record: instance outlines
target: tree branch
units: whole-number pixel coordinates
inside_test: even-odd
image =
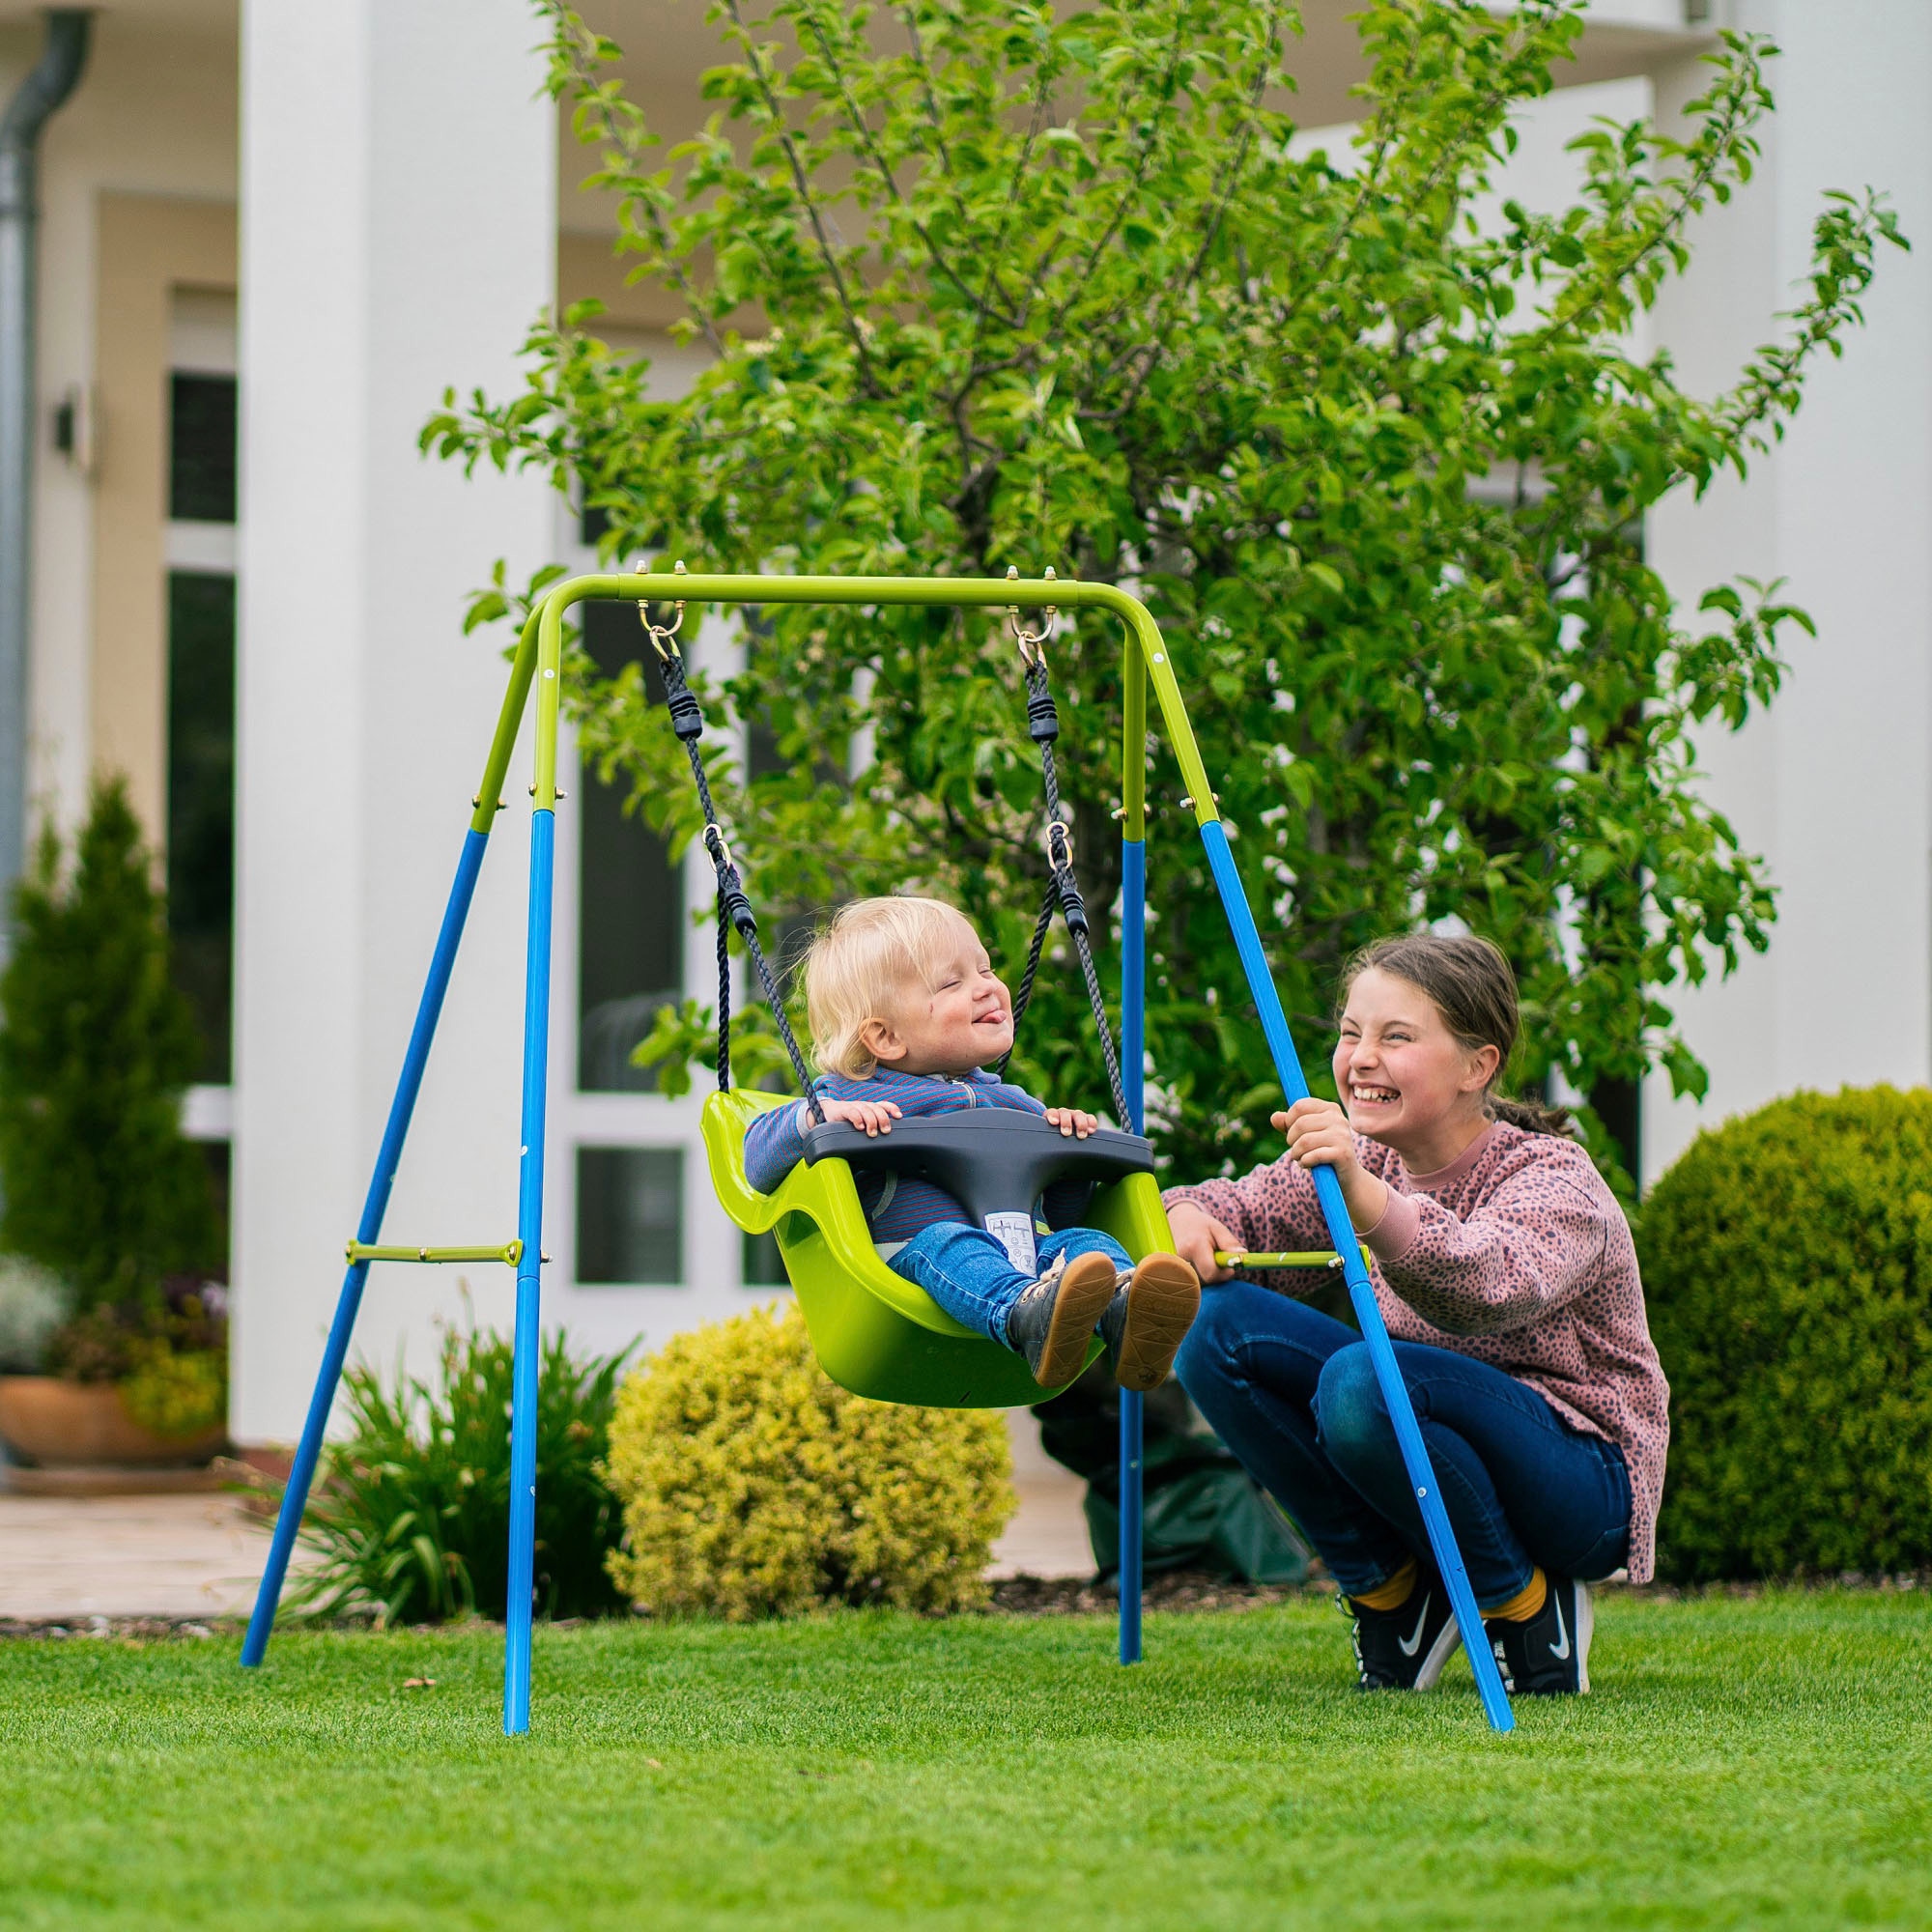
[[[738,31],[738,36],[766,109],[768,125],[780,143],[787,160],[799,200],[810,221],[823,264],[831,279],[859,367],[862,384],[867,393],[876,397],[879,390],[861,323],[827,232],[808,177],[763,59],[744,22],[738,0],[724,0],[725,9]]]

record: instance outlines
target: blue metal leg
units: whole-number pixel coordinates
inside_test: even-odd
[[[1433,1552],[1449,1593],[1486,1714],[1497,1732],[1513,1730],[1515,1722],[1415,1417],[1336,1177],[1328,1167],[1314,1169],[1317,1192],[1332,1244],[1342,1258],[1350,1296],[1427,1528]],[[1284,1093],[1291,1103],[1308,1094],[1299,1062],[1223,827],[1211,820],[1200,831]]]
[[[553,898],[554,813],[540,808],[532,816],[522,1115],[522,1149],[518,1234],[523,1243],[516,1300],[503,1724],[505,1736],[524,1735],[529,1725],[542,1230]]]
[[[486,835],[471,829],[466,838],[358,1226],[356,1240],[374,1244],[378,1239],[487,843]],[[262,1579],[241,1657],[243,1666],[259,1665],[265,1653],[361,1299],[369,1264],[352,1264],[345,1277],[298,1447],[281,1503],[268,1565]]]
[[[1120,1487],[1119,1511],[1120,1662],[1125,1666],[1142,1659],[1144,1441],[1143,1397],[1135,1391],[1121,1391],[1119,1437]],[[1135,1134],[1144,1131],[1145,1007],[1145,842],[1129,838],[1122,843],[1122,1075],[1131,1119],[1124,1124]]]

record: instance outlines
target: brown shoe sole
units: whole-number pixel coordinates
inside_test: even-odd
[[[1127,1303],[1116,1374],[1120,1386],[1142,1394],[1152,1390],[1167,1378],[1179,1349],[1198,1312],[1202,1293],[1193,1267],[1177,1256],[1158,1254],[1147,1257],[1135,1267],[1127,1289]]]
[[[1072,1381],[1084,1367],[1094,1327],[1113,1295],[1117,1277],[1113,1263],[1102,1253],[1080,1256],[1068,1263],[1060,1276],[1059,1290],[1036,1378],[1041,1387],[1057,1389]]]

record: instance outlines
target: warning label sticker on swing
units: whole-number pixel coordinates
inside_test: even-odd
[[[996,1212],[985,1217],[985,1228],[1005,1247],[1013,1267],[1030,1276],[1037,1272],[1037,1257],[1032,1214],[1018,1212]]]

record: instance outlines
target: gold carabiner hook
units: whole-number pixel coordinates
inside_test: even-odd
[[[1037,664],[1043,667],[1045,663],[1044,646],[1052,637],[1057,619],[1057,607],[1044,606],[1045,629],[1037,631],[1021,624],[1019,607],[1009,607],[1008,620],[1024,667],[1030,669]],[[1016,565],[1009,565],[1006,574],[1009,581],[1017,579],[1018,571]],[[1055,579],[1055,570],[1048,565],[1043,576],[1048,582]]]
[[[638,607],[640,623],[662,661],[668,661],[671,655],[680,653],[674,640],[684,622],[685,605],[681,599],[675,602],[673,622],[668,627],[656,625],[650,620],[648,600],[639,599]],[[648,574],[646,564],[640,561],[634,567],[637,574]],[[680,559],[674,566],[674,574],[684,575],[684,565]]]

